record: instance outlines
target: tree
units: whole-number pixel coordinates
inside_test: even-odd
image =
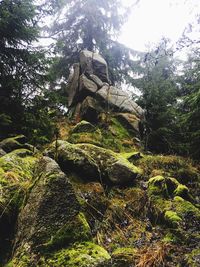
[[[98,52],[104,57],[109,64],[110,77],[112,82],[121,82],[130,77],[129,71],[133,69],[134,62],[129,55],[136,53],[134,51],[117,42],[115,37],[116,37],[127,16],[127,10],[122,9],[121,1],[109,0],[76,0],[74,1],[67,1],[51,29],[57,42],[56,51],[60,56],[55,59],[55,69],[54,73],[58,73],[60,77],[64,77],[67,78],[69,74],[69,70],[72,64],[78,61],[79,54],[80,50],[85,49]]]
[[[10,131],[17,132],[17,128],[20,124],[22,114],[24,107],[24,102],[28,96],[30,96],[39,87],[44,69],[42,62],[44,57],[42,53],[32,46],[31,43],[37,39],[38,32],[37,19],[37,13],[33,3],[33,1],[25,0],[11,1],[13,0],[4,0],[0,2],[0,98],[1,104],[0,108],[1,126],[5,132]],[[10,129],[8,128],[8,124],[5,123],[5,117],[10,124]]]
[[[175,74],[176,68],[175,62],[170,52],[167,48],[167,44],[166,40],[163,40],[156,49],[146,54],[144,61],[142,64],[143,70],[143,76],[135,82],[136,85],[140,90],[142,94],[139,99],[139,104],[146,110],[146,130],[145,145],[146,149],[159,153],[168,153],[174,151],[174,144],[179,131],[176,122],[176,109],[178,88],[176,84]]]
[[[200,115],[200,49],[197,47],[191,52],[187,62],[185,63],[183,75],[180,78],[181,89],[181,93],[182,97],[180,107],[180,115],[181,127],[183,128],[184,136],[184,142],[186,145],[188,155],[196,159],[200,159],[200,146],[199,148],[200,140],[200,119],[199,121]]]

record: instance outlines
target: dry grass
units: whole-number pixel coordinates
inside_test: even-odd
[[[172,246],[171,244],[163,243],[160,242],[156,244],[149,247],[147,247],[143,249],[138,252],[138,262],[136,265],[136,267],[157,267],[166,266],[166,259],[167,255],[169,255],[171,248],[172,250]]]

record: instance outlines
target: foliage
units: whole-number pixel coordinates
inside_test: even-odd
[[[200,140],[200,120],[199,122],[200,114],[200,50],[196,47],[191,53],[184,67],[184,72],[180,79],[180,83],[182,88],[181,93],[182,98],[180,105],[180,111],[181,125],[183,129],[184,135],[184,141],[187,145],[188,155],[199,160],[200,156],[200,150],[199,146]]]
[[[173,151],[175,140],[174,140],[178,131],[176,123],[176,98],[178,89],[177,87],[174,73],[175,73],[177,65],[172,56],[170,56],[170,51],[167,50],[167,41],[163,40],[155,50],[147,53],[143,63],[143,76],[136,81],[136,84],[142,93],[138,103],[146,110],[146,129],[145,148],[155,152],[168,153]]]
[[[36,91],[40,86],[43,79],[43,74],[45,69],[43,64],[44,58],[43,52],[32,46],[31,43],[36,40],[39,32],[37,17],[37,11],[34,5],[33,1],[23,0],[18,1],[6,0],[0,1],[0,80],[0,96],[1,106],[0,106],[1,122],[2,129],[1,136],[5,130],[5,134],[9,132],[18,132],[21,124],[21,116],[24,110],[24,103],[26,102],[27,98],[36,93]]]
[[[57,42],[55,52],[59,53],[59,57],[55,58],[54,71],[51,72],[59,78],[63,77],[67,78],[69,74],[69,70],[73,63],[78,62],[79,54],[80,50],[87,49],[91,51],[98,52],[104,57],[109,64],[110,77],[112,82],[122,82],[126,77],[126,79],[131,75],[127,72],[132,70],[134,63],[130,56],[136,53],[134,51],[117,42],[116,37],[128,14],[128,10],[124,9],[120,2],[121,1],[107,0],[77,0],[75,1],[67,1],[63,6],[58,17],[55,21],[51,30]]]

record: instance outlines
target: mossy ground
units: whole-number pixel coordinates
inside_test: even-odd
[[[67,248],[44,255],[38,258],[37,255],[30,255],[26,253],[21,253],[21,256],[15,258],[9,263],[4,267],[27,267],[31,266],[50,267],[87,267],[93,267],[97,266],[102,263],[107,261],[110,259],[110,255],[106,250],[92,242],[86,242],[82,243],[76,243],[72,246]]]

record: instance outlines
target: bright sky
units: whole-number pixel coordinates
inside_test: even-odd
[[[193,21],[196,15],[200,13],[200,0],[140,0],[138,5],[134,7],[128,21],[124,26],[121,32],[122,32],[118,40],[119,41],[127,46],[132,48],[136,50],[144,51],[149,43],[157,43],[163,36],[169,38],[174,42],[176,42],[189,22]],[[122,0],[123,5],[127,5],[132,4],[134,0]]]

